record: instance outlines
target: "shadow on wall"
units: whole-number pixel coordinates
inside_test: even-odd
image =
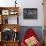
[[[42,26],[21,26],[20,29],[19,35],[20,43],[22,39],[25,32],[28,28],[31,28],[35,31],[40,42],[43,43],[43,35],[42,31],[43,33]]]

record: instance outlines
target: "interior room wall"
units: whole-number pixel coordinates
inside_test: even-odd
[[[25,26],[43,26],[43,19],[44,15],[43,17],[43,11],[42,0],[31,0],[27,1],[29,0],[26,0],[22,1],[17,1],[20,2],[20,7],[21,5],[19,12],[20,10],[20,16],[19,20],[20,22],[19,21],[20,25]],[[35,20],[31,19],[26,19],[28,20],[24,19],[23,18],[23,8],[37,8],[38,10],[38,14],[37,15],[38,19],[33,19]]]
[[[42,0],[17,0],[17,4],[18,2],[17,6],[19,6],[19,16],[20,14],[19,18],[19,22],[20,26],[43,26],[44,22],[43,24],[43,19],[44,15],[43,17],[43,11]],[[37,18],[38,17],[37,19],[32,19],[34,20],[30,19],[26,19],[28,20],[23,19],[23,8],[37,8],[38,10]],[[10,1],[6,0],[0,0],[0,6],[2,7],[6,6],[5,7],[15,6],[15,2],[14,1],[16,0],[8,0]],[[9,18],[9,20],[10,20],[10,19]],[[13,20],[13,22],[14,22],[14,21]]]

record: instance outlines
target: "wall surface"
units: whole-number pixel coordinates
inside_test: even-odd
[[[19,16],[20,14],[19,18],[19,22],[20,26],[43,26],[44,22],[43,24],[43,19],[44,15],[43,17],[43,11],[42,0],[17,0],[17,4],[18,2],[17,6],[21,7],[19,9]],[[33,19],[35,20],[29,19],[27,20],[23,19],[23,8],[37,8],[38,10],[38,14],[37,15],[38,19]],[[10,1],[6,0],[0,0],[0,6],[2,7],[6,6],[5,7],[9,6],[7,7],[11,6],[15,6],[15,5],[14,1],[16,0],[8,0]],[[12,18],[12,17],[11,16],[11,18]],[[10,20],[10,19],[9,18],[9,20]],[[13,20],[13,22],[14,22],[14,21]]]
[[[43,26],[43,11],[42,0],[31,0],[27,1],[29,0],[26,0],[22,1],[17,1],[20,2],[21,5],[20,10],[20,20],[19,18],[20,22],[20,25],[25,26]],[[31,20],[24,20],[23,17],[23,8],[37,8],[38,10],[38,15],[37,13],[38,17],[37,15],[38,19],[34,20],[30,19]],[[22,9],[22,10],[21,11],[21,9]]]

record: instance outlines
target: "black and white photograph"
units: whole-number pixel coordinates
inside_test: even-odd
[[[23,18],[26,19],[37,19],[37,8],[24,8],[23,11]]]

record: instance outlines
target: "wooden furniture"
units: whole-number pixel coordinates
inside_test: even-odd
[[[44,26],[46,26],[46,0],[43,0],[43,5],[44,17]]]
[[[46,46],[46,26],[44,26],[44,46]]]
[[[18,21],[19,15],[18,13],[19,7],[0,7],[0,28],[1,36],[0,40],[1,38],[0,45],[1,46],[18,46],[18,44],[19,40],[14,39],[16,40],[11,40],[13,39],[6,41],[8,40],[4,40],[2,36],[2,32],[6,32],[3,30],[7,30],[5,29],[9,30],[10,29],[15,32],[15,33],[19,31],[19,19]],[[10,18],[9,19],[9,17],[10,17]],[[12,19],[13,19],[13,20],[12,21]],[[3,39],[3,40],[2,41],[2,39]]]
[[[18,41],[5,41],[4,43],[3,41],[3,46],[18,46]]]
[[[46,0],[43,0],[43,4],[44,16],[44,42],[45,46],[46,46]]]
[[[0,7],[0,12],[1,24],[8,24],[8,15],[9,17],[11,16],[14,17],[12,16],[17,17],[17,25],[18,23],[18,11],[19,7]]]

